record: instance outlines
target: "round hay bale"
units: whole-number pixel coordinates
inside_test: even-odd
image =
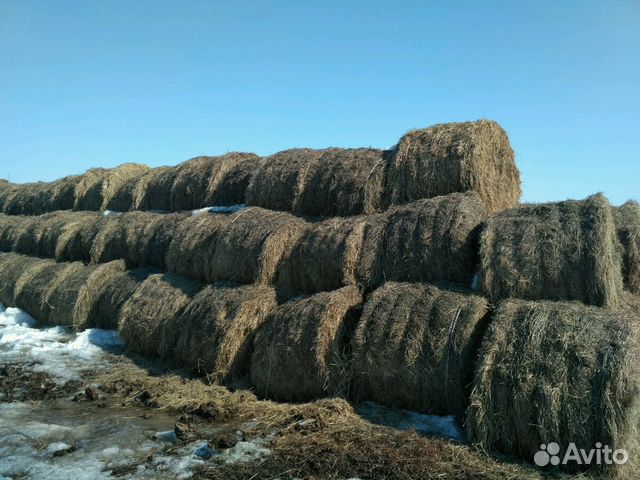
[[[13,187],[13,184],[4,179],[0,179],[0,212],[4,212],[4,210],[5,200],[11,191]]]
[[[64,269],[67,268],[67,264],[59,264],[51,259],[43,259],[39,262],[35,262],[30,266],[25,269],[16,282],[14,292],[14,305],[19,308],[25,311],[40,323],[43,324],[48,322],[50,307],[45,300],[45,296],[50,287]]]
[[[246,200],[246,191],[251,179],[260,159],[257,155],[250,153],[242,153],[232,152],[221,157],[222,162],[216,174],[211,177],[207,189],[203,207],[210,206],[219,206],[245,204]]]
[[[101,205],[102,210],[112,209],[118,211],[127,211],[131,209],[133,190],[135,183],[141,179],[150,169],[147,165],[131,163],[125,163],[109,171],[102,184],[102,195],[103,201]],[[113,208],[109,205],[116,206],[120,208]]]
[[[378,260],[380,235],[385,225],[385,215],[372,215],[368,216],[342,218],[338,217],[311,224],[306,227],[282,262],[277,274],[277,287],[279,298],[285,300],[300,295],[334,290],[346,285],[360,285],[364,287],[370,286],[373,277],[377,277],[376,269]]]
[[[207,374],[208,378],[215,382],[232,386],[236,385],[249,375],[255,333],[270,311],[276,304],[276,295],[272,288],[261,286],[248,286],[236,287],[211,285],[206,287],[195,296],[177,322],[181,327],[181,334],[177,347],[175,356],[184,364],[200,373]]]
[[[33,182],[35,183],[13,184],[4,197],[4,212],[10,215],[33,215],[37,212],[36,202],[39,204],[45,204],[49,201],[48,197],[49,191],[45,182]]]
[[[88,277],[78,296],[73,313],[73,321],[75,329],[80,331],[89,328],[117,329],[123,305],[134,293],[142,281],[156,271],[145,269],[127,271],[124,260],[118,260],[96,266]]]
[[[13,243],[13,251],[27,255],[38,255],[40,247],[40,240],[42,233],[42,226],[39,221],[39,217],[31,216],[25,216],[12,230],[11,236]]]
[[[204,213],[186,218],[176,232],[168,251],[166,259],[167,270],[172,273],[192,278],[207,283],[210,277],[209,272],[210,260],[215,248],[218,230],[229,222],[229,214]]]
[[[38,233],[38,243],[37,254],[44,257],[55,258],[58,241],[60,236],[66,229],[67,225],[73,222],[77,219],[80,212],[66,211],[56,211],[41,215],[34,219]]]
[[[128,268],[135,268],[143,266],[152,266],[161,269],[166,269],[166,257],[169,246],[177,230],[183,221],[188,218],[188,214],[168,214],[145,212],[130,212],[122,214],[106,216],[100,223],[99,230],[93,242],[91,249],[91,263],[101,263],[124,258]]]
[[[133,193],[133,206],[132,210],[139,210],[146,211],[150,210],[161,211],[171,211],[171,192],[177,173],[177,167],[170,167],[164,166],[151,169],[144,175],[140,179],[135,185]]]
[[[75,202],[75,191],[77,186],[83,177],[78,175],[64,177],[51,183],[51,198],[49,207],[47,211],[66,210],[72,210]]]
[[[62,228],[56,240],[55,253],[56,260],[61,261],[81,261],[88,263],[91,257],[90,253],[94,240],[105,217],[101,214],[97,212],[81,211],[83,212],[74,212],[68,216],[68,221]]]
[[[599,443],[615,449],[626,449],[632,462],[623,468],[611,465],[612,473],[619,473],[628,467],[628,473],[636,473],[638,466],[638,432],[640,405],[638,324],[636,319],[623,313],[584,305],[578,302],[565,302],[506,300],[499,305],[481,347],[467,423],[470,439],[486,451],[496,451],[518,456],[531,462],[543,443],[556,442],[564,453],[571,443],[588,452]],[[580,467],[574,462],[558,467],[570,470]]]
[[[349,337],[357,320],[357,310],[362,302],[362,295],[357,287],[350,286],[331,292],[324,292],[305,298],[294,299],[279,306],[273,310],[256,335],[251,365],[251,378],[259,395],[284,401],[306,401],[325,396],[340,396],[348,394],[349,380],[349,367],[348,363]]]
[[[110,169],[100,168],[93,168],[88,170],[83,174],[75,189],[74,210],[95,211],[100,211],[103,203],[103,187],[106,177],[110,174]]]
[[[388,282],[367,297],[352,343],[353,396],[359,401],[370,400],[386,405],[438,415],[454,415],[463,423],[468,402],[477,352],[488,321],[489,308],[486,299],[452,287],[445,289],[426,284]]]
[[[306,149],[292,149],[277,153],[271,156],[263,158],[258,162],[256,169],[246,191],[246,201],[248,205],[261,207],[274,210],[289,211],[293,210],[294,201],[299,191],[299,182],[301,178],[301,174],[307,166]]]
[[[629,201],[620,207],[614,209],[614,219],[616,222],[618,236],[623,248],[623,275],[626,288],[631,292],[635,294],[640,294],[640,204],[635,201]]]
[[[384,246],[382,250],[382,275],[384,279],[396,281],[436,282],[440,281],[471,285],[477,262],[477,236],[479,227],[486,217],[486,212],[480,196],[475,191],[463,194],[457,193],[446,196],[423,200],[390,209],[387,213],[388,221],[384,235]]]
[[[255,283],[266,285],[273,284],[278,267],[306,226],[304,221],[288,213],[266,210],[259,208],[247,208],[229,216],[228,220],[215,231],[215,241],[206,261],[207,269],[204,281],[210,283],[221,281],[229,281],[242,284]]]
[[[74,262],[62,264],[65,268],[61,269],[50,283],[44,295],[44,302],[48,309],[48,314],[47,323],[62,326],[74,326],[74,310],[81,291],[97,267],[91,266],[86,266],[81,262]]]
[[[12,253],[0,253],[0,302],[6,306],[11,306],[15,305],[15,290],[16,284],[21,275],[29,268],[37,264],[48,263],[45,259]]]
[[[450,194],[456,192],[475,191],[479,193],[488,211],[492,213],[517,206],[521,193],[520,176],[514,160],[514,154],[505,131],[495,122],[487,120],[435,125],[426,129],[411,131],[401,138],[394,157],[390,164],[387,180],[387,191],[392,204],[400,204],[416,200]]]
[[[578,300],[588,304],[606,307],[618,307],[621,303],[623,285],[621,249],[609,203],[603,195],[598,194],[581,201],[570,200],[554,203],[524,205],[492,217],[486,222],[481,236],[479,284],[482,292],[494,302],[511,297],[534,300],[540,299],[557,300]]]
[[[181,319],[182,314],[202,285],[186,278],[170,274],[152,274],[145,280],[123,306],[118,329],[129,350],[142,355],[152,357],[172,357],[179,338],[186,326]]]
[[[8,252],[13,250],[16,236],[22,231],[22,223],[26,221],[30,217],[0,214],[0,252]]]
[[[297,155],[302,156],[305,167],[299,176],[298,191],[293,203],[293,212],[304,215],[331,217],[374,213],[383,207],[384,176],[389,160],[389,152],[370,148],[350,149],[329,148],[324,150],[309,150],[297,151]]]

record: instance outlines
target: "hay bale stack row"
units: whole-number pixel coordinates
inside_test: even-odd
[[[328,217],[369,214],[381,211],[390,206],[460,192],[477,191],[490,213],[517,205],[521,193],[519,175],[507,135],[497,123],[485,120],[474,122],[451,123],[408,132],[393,150],[328,148],[322,150],[293,149],[280,152],[268,157],[260,158],[253,154],[235,152],[216,157],[196,157],[177,166],[150,169],[145,165],[127,163],[113,169],[93,168],[78,176],[68,177],[55,182],[19,185],[5,184],[0,189],[0,212],[33,215],[61,209],[130,211],[135,210],[183,211],[218,205],[247,204],[273,210],[288,211],[299,215]]]

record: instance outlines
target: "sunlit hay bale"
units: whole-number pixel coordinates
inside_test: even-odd
[[[293,212],[300,214],[318,216],[343,216],[373,213],[381,209],[384,186],[384,176],[391,152],[367,148],[353,149],[330,148],[325,150],[304,150],[297,153],[305,158],[306,167],[301,173],[298,185],[299,189],[293,203]]]
[[[80,292],[73,313],[73,323],[76,330],[83,330],[87,328],[93,328],[116,329],[120,318],[122,306],[134,293],[142,281],[156,271],[148,269],[142,269],[127,271],[124,260],[118,260],[97,266],[90,274]]]
[[[277,210],[293,211],[300,214],[321,216],[352,215],[377,211],[382,205],[383,186],[388,152],[371,149],[344,149],[332,148],[323,150],[301,149],[290,149],[260,160],[255,173],[247,189],[246,198],[247,204]]]
[[[87,266],[80,262],[57,264],[66,267],[59,270],[56,276],[50,283],[44,295],[44,302],[48,309],[48,313],[47,322],[54,325],[67,326],[73,326],[74,322],[74,310],[81,291],[97,267],[93,266]]]
[[[69,220],[64,226],[57,237],[55,249],[55,258],[59,261],[82,261],[86,263],[90,262],[90,253],[95,238],[99,230],[100,225],[106,218],[98,212],[83,211],[81,212],[73,212],[73,216],[69,215]]]
[[[229,216],[228,221],[219,227],[215,234],[215,241],[206,258],[201,258],[207,267],[204,281],[211,283],[218,281],[230,281],[242,284],[255,282],[266,285],[273,284],[278,266],[291,249],[306,227],[306,222],[290,214],[253,207],[244,209]],[[190,251],[184,255],[193,255]]]
[[[42,233],[42,226],[39,221],[39,217],[35,216],[24,216],[22,220],[12,229],[11,236],[13,243],[12,251],[27,255],[38,255],[40,246],[40,240]]]
[[[640,294],[640,204],[635,201],[629,201],[620,207],[614,209],[614,219],[616,222],[618,236],[623,248],[623,273],[626,289],[635,294]]]
[[[93,242],[91,250],[91,263],[101,263],[124,258],[128,268],[135,268],[143,266],[150,266],[165,270],[166,262],[166,255],[173,238],[182,221],[188,218],[188,214],[169,214],[145,212],[128,212],[123,214],[106,216],[100,223],[98,232]]]
[[[489,307],[486,300],[453,287],[445,289],[426,284],[390,282],[376,290],[367,297],[352,343],[353,351],[352,357],[353,397],[360,401],[372,400],[385,405],[439,415],[455,415],[459,420],[464,421],[477,352],[488,320]]]
[[[347,285],[360,285],[368,288],[379,275],[381,236],[386,224],[386,218],[383,214],[354,217],[337,217],[310,224],[305,228],[294,245],[281,263],[277,273],[277,284],[278,296],[282,301],[300,295],[335,290]]]
[[[576,302],[506,300],[499,305],[481,347],[467,422],[469,437],[485,451],[495,451],[517,456],[531,462],[543,443],[556,442],[564,453],[571,443],[586,451],[607,445],[614,450],[627,449],[631,463],[625,467],[601,465],[614,477],[621,473],[638,474],[638,427],[640,423],[640,366],[637,318],[626,313],[589,306]],[[570,470],[580,468],[574,461],[558,468]]]
[[[25,311],[40,323],[46,324],[49,318],[50,306],[45,300],[46,295],[49,289],[58,276],[68,265],[56,263],[53,259],[42,259],[42,262],[36,262],[24,270],[16,282],[14,292],[14,305],[19,308]]]
[[[162,166],[150,170],[144,175],[140,179],[136,184],[133,191],[133,206],[132,210],[139,210],[146,211],[150,210],[163,211],[170,211],[171,207],[171,193],[173,184],[177,174],[177,167],[172,167]]]
[[[167,270],[172,273],[192,278],[208,284],[210,260],[215,250],[215,246],[218,236],[218,230],[229,222],[229,215],[214,213],[205,213],[198,215],[192,216],[185,219],[175,234],[166,257]]]
[[[391,203],[400,204],[424,198],[429,198],[457,192],[475,191],[480,194],[488,212],[496,212],[517,206],[521,194],[520,177],[506,132],[496,122],[485,120],[471,122],[453,123],[435,125],[425,129],[411,131],[401,138],[394,157],[390,165],[387,180],[387,190]]]
[[[363,301],[358,287],[350,286],[331,292],[322,292],[309,297],[295,299],[282,304],[273,310],[256,334],[251,365],[251,378],[258,395],[284,401],[305,401],[320,397],[346,395],[350,381],[348,360],[349,338],[357,320],[357,310]]]
[[[231,196],[244,197],[244,190],[235,192],[225,191],[224,176],[234,166],[246,159],[256,159],[255,155],[233,152],[222,156],[210,157],[204,156],[191,159],[177,166],[177,173],[171,191],[171,210],[176,211],[191,210],[216,205],[216,201],[223,200],[225,196]],[[231,182],[226,185],[226,188],[241,187],[243,183],[237,184]]]
[[[34,219],[38,232],[38,241],[37,254],[44,257],[55,258],[56,250],[60,235],[64,232],[68,225],[76,220],[83,212],[63,211],[56,211],[40,215]]]
[[[620,305],[623,288],[622,263],[622,250],[617,235],[614,219],[607,199],[601,193],[580,201],[570,200],[554,203],[524,205],[491,217],[484,226],[481,238],[479,283],[481,291],[494,302],[511,297],[526,299],[577,300],[587,304],[606,307],[616,307]]]
[[[211,381],[231,386],[237,385],[249,375],[255,333],[270,311],[276,304],[276,296],[273,288],[262,286],[245,286],[239,287],[211,285],[206,287],[195,296],[181,316],[176,319],[181,333],[175,356],[180,362],[200,373],[206,374]]]
[[[28,269],[36,265],[51,263],[44,259],[13,253],[0,253],[0,302],[6,306],[15,306],[16,285],[21,275]]]
[[[102,208],[103,198],[102,190],[106,176],[109,174],[109,169],[101,168],[91,168],[81,175],[81,179],[76,186],[74,204],[74,210],[79,210],[98,211]]]
[[[458,193],[419,201],[390,209],[387,213],[388,221],[384,235],[384,245],[382,263],[383,278],[387,280],[428,282],[441,281],[471,285],[477,262],[477,236],[480,225],[486,219],[486,212],[479,195],[475,191],[462,194]]]
[[[128,350],[149,357],[172,357],[179,338],[186,327],[184,323],[179,321],[180,317],[202,285],[189,279],[171,274],[153,274],[143,281],[133,295],[127,300],[122,309],[118,327],[119,332],[126,344]]]
[[[128,211],[131,207],[133,186],[130,184],[139,180],[151,169],[145,164],[125,163],[115,168],[110,170],[104,180],[102,187],[102,199],[101,210],[107,210],[110,203],[115,203],[120,209],[113,209],[119,211]],[[128,188],[130,193],[126,192]]]
[[[258,165],[260,159],[257,155],[249,153],[241,153],[233,152],[225,155],[221,158],[222,162],[217,172],[211,176],[209,183],[207,187],[205,199],[202,206],[219,206],[243,204],[246,203],[246,191],[249,184]]]

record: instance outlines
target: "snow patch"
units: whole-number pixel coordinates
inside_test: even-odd
[[[234,213],[239,211],[245,208],[247,206],[244,204],[235,204],[237,205],[225,206],[218,206],[206,207],[198,209],[192,211],[193,216],[199,215],[205,213]]]

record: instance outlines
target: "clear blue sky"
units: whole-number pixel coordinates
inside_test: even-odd
[[[498,120],[508,132],[523,176],[525,201],[539,201],[580,197],[603,190],[615,204],[640,195],[640,1],[455,1],[323,2],[91,1],[42,1],[0,0],[0,176],[18,182],[53,179],[95,166],[112,166],[129,161],[152,165],[175,164],[192,156],[242,150],[266,155],[290,147],[364,146],[389,147],[407,130],[442,122],[488,118]]]

